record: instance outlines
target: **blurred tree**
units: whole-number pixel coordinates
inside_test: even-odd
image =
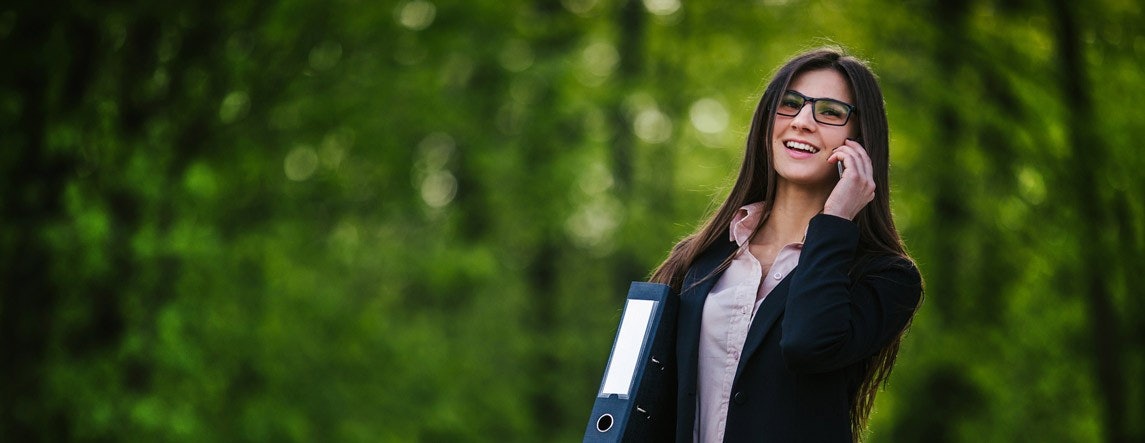
[[[1089,185],[1095,183],[1097,174],[1108,168],[1101,164],[1109,156],[1103,134],[1095,130],[1094,106],[1080,40],[1083,20],[1068,2],[1058,0],[1053,3],[1051,12],[1055,29],[1054,38],[1059,54],[1061,90],[1061,98],[1066,110],[1065,116],[1068,122],[1066,139],[1072,151],[1070,166],[1065,172],[1064,183],[1071,183],[1061,189],[1063,195],[1074,199],[1074,207],[1088,226],[1098,232],[1117,232],[1109,221],[1110,197],[1098,187]],[[1101,265],[1110,255],[1119,256],[1112,237],[1099,234],[1077,237],[1080,269],[1076,271],[1078,284],[1073,285],[1086,300],[1097,382],[1101,392],[1104,437],[1107,442],[1130,442],[1126,421],[1126,382],[1124,378],[1124,346],[1119,319],[1115,311],[1111,290],[1111,279],[1118,277]]]

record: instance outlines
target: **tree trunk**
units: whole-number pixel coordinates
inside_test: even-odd
[[[1126,400],[1122,366],[1123,341],[1113,304],[1109,281],[1104,264],[1113,260],[1111,248],[1106,247],[1107,237],[1099,233],[1116,228],[1110,225],[1105,201],[1095,180],[1107,149],[1105,142],[1093,128],[1096,123],[1093,112],[1093,102],[1085,76],[1085,62],[1080,44],[1079,19],[1067,0],[1054,0],[1051,13],[1056,24],[1054,34],[1059,54],[1061,89],[1066,112],[1068,139],[1072,149],[1063,196],[1072,194],[1078,215],[1095,235],[1079,235],[1076,239],[1079,245],[1081,290],[1086,299],[1100,399],[1102,403],[1105,441],[1112,443],[1127,442],[1125,415]]]

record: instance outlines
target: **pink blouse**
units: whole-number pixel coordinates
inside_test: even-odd
[[[760,262],[749,252],[749,237],[761,219],[766,208],[762,201],[744,206],[737,211],[729,228],[730,239],[736,241],[739,248],[730,265],[709,293],[704,304],[699,343],[697,410],[694,440],[698,442],[723,442],[732,384],[740,361],[740,355],[752,320],[762,301],[787,275],[797,265],[803,243],[792,243],[781,248],[771,266],[765,273]]]

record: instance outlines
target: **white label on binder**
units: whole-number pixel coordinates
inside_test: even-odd
[[[650,319],[654,308],[657,302],[652,300],[628,299],[626,304],[616,340],[599,397],[606,397],[612,394],[616,394],[623,398],[628,398],[640,355],[648,332]]]

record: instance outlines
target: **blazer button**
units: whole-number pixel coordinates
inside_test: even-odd
[[[743,404],[747,402],[747,395],[743,392],[742,391],[734,394],[734,399],[735,403],[739,404]]]

